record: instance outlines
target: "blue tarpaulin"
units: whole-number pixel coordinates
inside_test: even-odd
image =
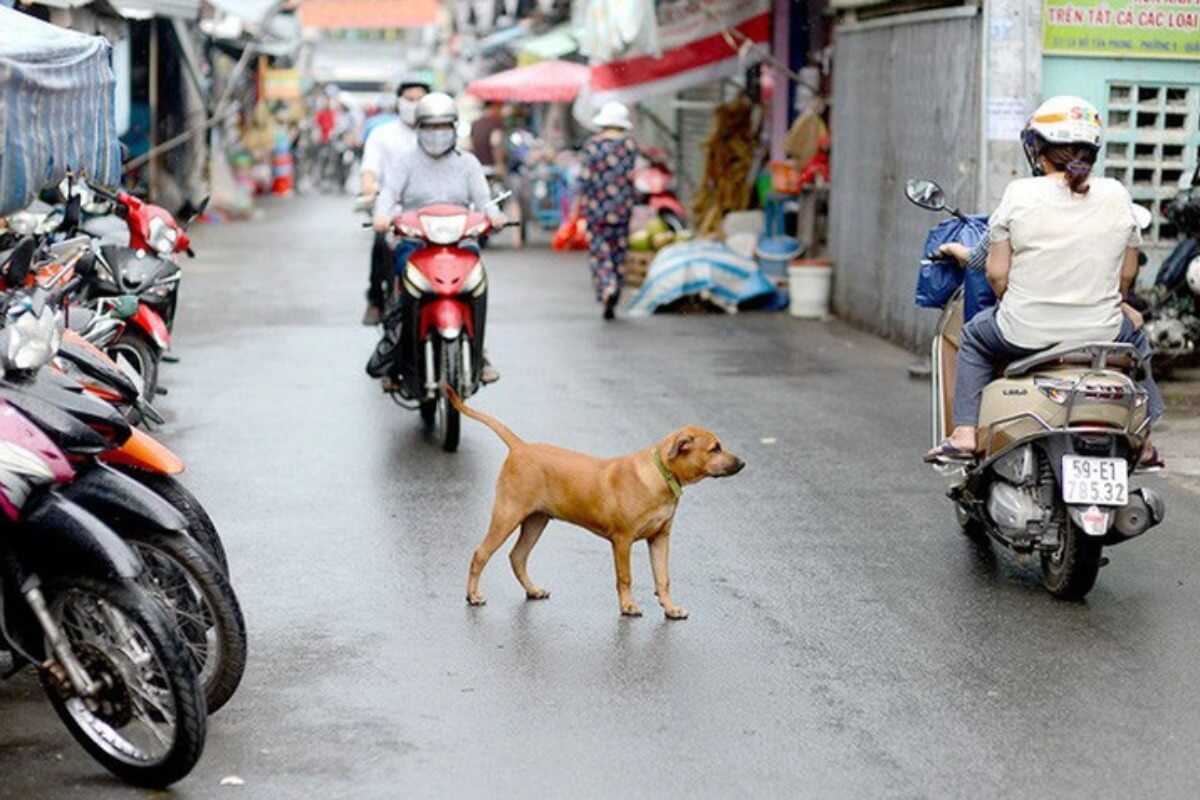
[[[69,31],[0,6],[0,214],[10,213],[28,205],[43,187],[58,183],[69,169],[105,185],[116,184],[120,175],[120,159],[114,111],[115,78],[111,65],[111,47],[105,39]]]
[[[629,316],[648,316],[660,307],[689,296],[699,296],[730,313],[736,313],[740,305],[774,295],[776,289],[761,273],[756,262],[731,250],[719,241],[699,240],[669,246],[660,251],[652,264],[643,284],[628,310]]]

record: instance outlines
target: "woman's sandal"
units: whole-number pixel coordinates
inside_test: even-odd
[[[604,305],[603,319],[612,321],[615,317],[615,308],[619,300],[619,290],[610,290],[605,296],[603,301]]]
[[[1134,471],[1141,474],[1160,472],[1166,470],[1166,465],[1157,448],[1152,446],[1148,453],[1144,453]]]
[[[975,452],[961,449],[954,445],[950,438],[945,438],[939,445],[925,454],[924,459],[925,463],[936,463],[949,461],[953,462],[974,461],[976,457]]]

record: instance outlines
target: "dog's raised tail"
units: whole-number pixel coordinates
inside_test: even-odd
[[[480,422],[493,430],[510,449],[517,445],[523,443],[521,439],[505,425],[492,417],[467,406],[455,390],[447,384],[444,388],[446,394],[454,408],[464,415]]]

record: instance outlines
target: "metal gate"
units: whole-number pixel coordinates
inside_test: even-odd
[[[909,347],[924,347],[933,331],[937,312],[917,308],[912,302],[920,252],[927,230],[937,217],[908,204],[902,191],[909,176],[935,178],[965,211],[975,211],[980,135],[980,20],[977,8],[962,7],[839,25],[836,32],[832,126],[833,141],[830,246],[836,265],[834,302],[839,315]]]

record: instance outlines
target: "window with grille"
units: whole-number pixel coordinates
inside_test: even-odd
[[[1110,82],[1106,114],[1105,145],[1103,155],[1104,174],[1120,181],[1129,189],[1134,201],[1152,212],[1155,224],[1144,236],[1150,249],[1169,250],[1177,234],[1160,213],[1178,191],[1181,177],[1191,174],[1200,158],[1200,84],[1174,84]]]

